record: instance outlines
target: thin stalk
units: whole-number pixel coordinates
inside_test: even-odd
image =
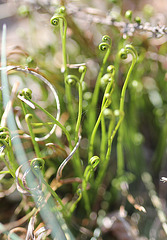
[[[103,112],[107,105],[107,102],[106,102],[100,112],[99,116],[95,125],[93,129],[92,135],[91,136],[89,149],[88,160],[93,156],[93,146],[95,137],[98,127],[100,123]]]
[[[50,113],[35,102],[31,99],[30,98],[26,98],[31,102],[32,102],[35,106],[46,114],[49,118],[53,120],[53,122],[57,124],[62,130],[65,134],[69,143],[70,149],[72,149],[71,140],[70,134],[69,133],[64,126],[60,124],[61,123],[57,121]]]
[[[69,143],[70,150],[71,148],[72,150],[71,137],[69,133],[64,126],[59,123],[52,115],[36,103],[31,99],[30,100],[27,96],[27,99],[31,102],[38,108],[41,110],[53,120],[53,122],[57,124],[62,130],[65,134]],[[82,174],[82,169],[79,156],[78,154],[78,150],[75,155],[76,155],[76,159],[75,164],[73,164],[75,171],[81,178]]]
[[[82,83],[79,83],[79,87],[78,85],[79,91],[79,101],[78,116],[75,130],[75,142],[77,142],[78,138],[79,129],[81,121],[82,113]]]
[[[66,83],[65,79],[66,79],[68,75],[67,66],[67,61],[66,44],[66,38],[67,26],[67,22],[65,18],[63,17],[60,22],[60,30],[62,42],[62,46],[63,60],[64,73],[65,89],[65,94],[67,98],[67,102],[68,110],[70,114],[72,120],[72,124],[74,122],[75,116],[72,103],[72,97],[71,90],[70,86]],[[71,125],[74,126],[74,124]]]
[[[115,121],[115,117],[113,113],[113,115],[109,125],[108,134],[108,147],[107,152],[105,158],[106,159],[102,162],[101,163],[101,168],[99,169],[97,177],[95,181],[95,189],[97,189],[101,183],[106,172],[107,167],[110,159],[110,156],[112,148],[112,143],[117,130],[114,130],[117,129],[118,129],[120,124],[118,121],[118,123],[115,128],[116,129],[114,129]]]
[[[35,152],[37,157],[40,158],[41,156],[41,154],[38,143],[36,142],[34,133],[31,125],[31,120],[29,119],[31,119],[33,115],[32,114],[28,114],[25,106],[25,103],[21,101],[21,105],[24,113],[25,114],[25,118],[29,131],[31,138],[34,148]]]
[[[41,179],[44,184],[45,185],[47,189],[56,200],[60,205],[62,208],[62,212],[66,215],[68,214],[66,213],[65,212],[65,207],[62,202],[58,195],[57,195],[55,191],[54,192],[50,185],[46,182],[42,176],[41,175]]]
[[[121,126],[118,132],[117,147],[117,175],[119,176],[123,174],[124,168],[124,160],[123,149],[122,142],[123,134],[123,130],[122,126]],[[125,82],[122,89],[120,102],[120,106],[119,110],[121,114],[122,113],[124,113],[124,107],[125,95],[126,91],[129,81],[131,74],[132,71],[136,62],[136,60],[137,59],[133,58],[132,63],[126,77]],[[123,115],[123,119],[122,117],[121,122],[123,121],[124,115],[124,114]]]
[[[89,163],[84,172],[84,175],[82,183],[83,195],[83,196],[85,203],[85,207],[88,217],[91,211],[91,208],[89,196],[87,192],[87,188],[86,190],[87,184],[88,182],[91,176],[91,175],[94,171],[99,163],[99,159],[100,160],[98,156],[93,156],[90,160],[89,158]]]
[[[110,54],[111,50],[111,40],[109,36],[103,36],[102,41],[103,41],[99,46],[100,50],[104,50],[103,51],[107,49],[107,51],[103,59],[103,61],[98,75],[94,90],[92,98],[92,101],[90,106],[89,121],[89,134],[91,133],[95,123],[96,117],[96,110],[98,99],[100,88],[100,83],[104,70],[105,65]],[[105,42],[108,41],[109,41],[109,44]]]
[[[84,178],[82,184],[83,193],[83,197],[85,205],[85,207],[88,217],[91,211],[91,208],[90,201],[86,188],[87,187],[87,183]]]
[[[8,163],[5,158],[5,154],[1,153],[0,156],[0,160],[2,160],[5,164],[8,169],[8,170],[14,179],[15,177],[15,173]]]
[[[106,133],[106,129],[104,115],[102,115],[101,120],[101,140],[100,155],[101,162],[103,162],[104,158],[105,160],[106,144],[106,138],[107,140]],[[104,96],[102,102],[102,108],[104,104],[106,99],[106,94],[109,93],[110,90],[113,84],[113,79],[112,81],[108,83],[106,88],[105,91]],[[114,89],[114,86],[111,92],[110,93],[110,97]]]
[[[78,70],[80,71],[81,69],[82,73],[80,79],[78,85],[79,83],[78,89],[79,87],[79,104],[78,113],[78,117],[75,130],[75,142],[79,141],[78,140],[78,137],[79,129],[81,121],[82,115],[82,101],[83,97],[82,88],[82,83],[84,79],[86,72],[86,68],[84,67],[82,67]]]
[[[105,157],[106,145],[106,131],[105,120],[104,115],[102,115],[101,120],[101,140],[100,153],[100,157],[101,161],[104,161]]]

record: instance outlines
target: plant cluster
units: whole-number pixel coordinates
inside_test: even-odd
[[[165,70],[163,65],[146,58],[149,49],[144,49],[145,40],[135,38],[129,31],[133,28],[133,33],[142,26],[140,19],[136,17],[135,22],[126,24],[126,32],[123,26],[122,36],[114,29],[113,39],[108,35],[103,36],[98,50],[94,50],[85,45],[85,41],[77,26],[66,13],[66,7],[58,7],[50,21],[55,36],[60,35],[61,49],[54,43],[44,50],[40,49],[36,50],[37,57],[28,55],[23,49],[17,48],[7,56],[6,51],[6,25],[3,25],[1,51],[1,107],[0,114],[1,118],[0,127],[0,174],[1,198],[6,198],[15,193],[20,193],[19,203],[13,214],[21,217],[10,223],[0,224],[0,230],[3,239],[36,239],[112,239],[148,239],[148,235],[152,240],[158,233],[158,239],[165,239],[167,232],[167,221],[162,203],[156,192],[151,175],[156,179],[163,165],[163,156],[165,156],[167,127],[166,118]],[[157,215],[163,231],[153,232],[153,227],[141,232],[140,225],[147,220],[146,200],[149,193],[153,206],[157,211]],[[91,69],[92,61],[83,61],[82,54],[78,58],[82,61],[77,61],[77,53],[70,55],[69,43],[72,39],[68,34],[67,19],[71,23],[75,42],[71,42],[71,48],[75,49],[78,37],[80,46],[85,55],[96,57],[94,62],[95,70]],[[48,59],[58,56],[57,52],[61,52],[62,57],[58,60],[62,61],[61,73],[52,65],[45,62],[44,57]],[[32,18],[31,12],[24,6],[18,10],[20,14]],[[132,22],[132,12],[128,10],[124,16]],[[44,66],[45,74],[35,66],[39,58],[39,66]],[[166,34],[166,27],[160,30],[161,36]],[[12,59],[13,54],[19,55],[19,60]],[[163,56],[165,43],[159,51]],[[148,157],[152,158],[150,171],[149,168]],[[149,217],[150,225],[157,224]],[[132,189],[139,185],[136,197],[136,192]],[[25,65],[21,56],[27,59]],[[156,151],[150,153],[156,145]],[[118,22],[112,20],[113,26]],[[146,189],[142,197],[142,189]],[[167,181],[164,176],[161,181]],[[142,238],[141,234],[147,236]],[[133,42],[130,37],[134,37]]]

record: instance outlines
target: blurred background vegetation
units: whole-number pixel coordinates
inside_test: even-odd
[[[58,7],[66,6],[66,17],[68,26],[67,33],[67,61],[71,74],[76,74],[76,70],[72,68],[72,64],[86,63],[87,67],[83,97],[82,132],[82,138],[80,146],[80,154],[84,167],[87,156],[89,141],[88,137],[89,127],[87,120],[87,110],[90,103],[98,73],[104,54],[99,52],[98,46],[103,35],[109,35],[112,40],[112,46],[107,65],[113,64],[116,70],[115,79],[116,83],[112,106],[115,110],[119,108],[120,93],[129,67],[129,58],[125,61],[119,60],[118,55],[119,50],[127,44],[133,44],[139,55],[138,61],[132,74],[126,95],[125,104],[125,117],[122,125],[123,131],[123,146],[125,162],[125,177],[121,178],[116,177],[117,161],[116,145],[117,137],[113,143],[111,158],[103,183],[99,188],[97,199],[92,205],[92,211],[89,217],[86,214],[81,200],[71,221],[70,227],[77,239],[102,239],[129,240],[133,239],[144,240],[165,240],[167,236],[166,204],[167,194],[167,187],[159,178],[167,176],[167,165],[166,161],[167,155],[166,141],[167,137],[167,47],[167,14],[167,5],[165,0],[155,1],[114,0],[68,1],[41,0],[37,1],[0,0],[0,29],[5,22],[7,26],[7,64],[32,68],[43,73],[56,88],[60,98],[61,108],[61,122],[73,137],[71,124],[73,120],[69,114],[66,104],[63,79],[61,38],[58,27],[53,27],[50,23],[50,19]],[[10,195],[7,190],[11,184],[9,179],[0,182],[0,222],[6,224],[12,221],[16,221],[28,211],[27,200],[22,201],[26,205],[19,208],[21,200],[20,195],[15,191]],[[53,100],[40,82],[33,78],[20,74],[10,74],[9,79],[11,87],[15,80],[20,81],[20,88],[31,87],[35,98],[50,112],[54,115],[55,107],[50,104]],[[66,202],[73,197],[73,186],[65,185],[58,189],[59,196]],[[52,166],[57,169],[56,162],[60,163],[64,158],[63,154],[55,153],[46,164],[46,171]],[[61,131],[57,130],[56,139],[50,139],[68,151],[67,142]],[[29,159],[34,155],[31,144],[27,139],[23,143]],[[99,155],[100,131],[96,135],[94,155]],[[72,88],[74,109],[78,107],[78,95],[76,89]],[[73,176],[73,169],[70,163],[63,172],[64,176]],[[97,107],[97,113],[99,113],[103,91],[101,90],[99,97],[99,103]],[[48,183],[53,180],[52,174],[48,171]],[[3,113],[3,105],[0,101],[0,117]],[[132,17],[126,14],[128,10],[132,10]],[[43,152],[49,150],[41,147]],[[142,211],[142,205],[146,211]],[[1,169],[4,165],[0,163]],[[23,226],[26,228],[26,222]]]

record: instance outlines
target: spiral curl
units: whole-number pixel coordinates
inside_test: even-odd
[[[132,45],[128,44],[126,46],[120,50],[119,55],[121,59],[126,59],[129,53],[130,54],[131,54],[134,60],[137,60],[138,55],[137,54],[136,50],[135,49]]]
[[[29,122],[30,120],[31,118],[32,120],[33,116],[32,114],[26,114],[25,118],[26,122]]]
[[[82,73],[81,74],[86,72],[87,68],[84,64],[83,66],[80,66],[78,71],[80,72],[78,73]]]
[[[58,26],[59,22],[59,18],[62,16],[53,16],[50,20],[51,24],[55,26]]]
[[[50,23],[55,26],[58,26],[59,24],[60,19],[62,19],[65,25],[65,29],[67,27],[67,23],[65,17],[62,15],[56,15],[58,14],[54,15],[50,20]]]
[[[100,158],[97,156],[93,156],[89,161],[89,162],[93,169],[95,169],[99,163],[100,162]]]
[[[6,147],[8,148],[11,141],[10,135],[7,128],[5,127],[0,127],[0,142],[2,145],[0,148],[0,152],[1,154]]]
[[[111,48],[111,39],[108,35],[104,35],[102,38],[102,41],[99,45],[99,50],[104,51],[105,51],[109,48]]]
[[[64,20],[66,19],[62,16],[65,14],[66,10],[67,9],[63,6],[62,6],[56,10],[56,12],[50,20],[51,24],[55,26],[57,26],[59,24],[59,20],[60,18]]]
[[[84,178],[85,184],[84,182],[86,188],[86,183],[87,183],[91,175],[91,174],[97,166],[99,164],[100,158],[97,156],[93,156],[89,161],[89,163],[84,172]]]
[[[77,84],[75,83],[79,83],[79,78],[77,76],[73,75],[67,75],[66,79],[65,77],[65,81],[68,85],[73,86]]]
[[[115,67],[113,65],[109,65],[107,68],[107,72],[112,74],[113,77],[115,74]]]
[[[30,164],[31,168],[35,170],[35,171],[39,171],[43,169],[44,169],[45,161],[41,158],[34,158],[31,162]]]
[[[28,88],[24,88],[20,93],[20,95],[22,95],[26,98],[27,98],[31,99],[32,97],[32,90]]]
[[[18,71],[25,72],[23,73],[28,73],[36,77],[46,84],[49,88],[53,94],[56,102],[57,112],[56,116],[56,120],[59,121],[60,115],[60,103],[59,98],[57,92],[50,82],[43,76],[34,69],[31,69],[27,68],[23,69],[17,66],[7,66],[7,71],[13,70]],[[35,107],[33,103],[31,102],[30,101],[32,94],[31,90],[27,88],[26,88],[19,92],[18,97],[19,99],[27,104],[33,109],[35,109]],[[56,124],[55,123],[49,133],[42,137],[35,137],[35,140],[38,141],[43,141],[50,137],[54,132],[56,128]],[[24,134],[25,137],[29,137],[29,135],[28,134]],[[21,130],[23,130],[22,127]]]

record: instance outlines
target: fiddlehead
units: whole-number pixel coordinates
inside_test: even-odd
[[[85,185],[88,181],[91,175],[91,174],[95,169],[98,165],[100,161],[100,158],[98,156],[95,156],[91,157],[91,158],[88,163],[88,165],[85,170],[84,173],[84,179],[85,183],[82,184]],[[86,189],[86,186],[84,186],[84,189]]]
[[[67,78],[66,76],[65,81],[68,85],[73,86],[77,84],[78,82],[79,84],[79,78],[77,76],[73,75],[67,75]]]
[[[22,95],[26,98],[27,98],[31,99],[32,97],[32,90],[28,88],[24,88],[22,91]]]
[[[67,24],[66,21],[66,20],[63,15],[64,15],[66,10],[64,6],[63,6],[61,7],[60,7],[50,20],[51,24],[55,26],[58,26],[60,18],[61,19],[63,19],[64,23]]]
[[[138,56],[136,51],[134,47],[133,46],[128,44],[128,45],[125,46],[125,48],[121,49],[119,53],[120,58],[125,59],[127,58],[128,54],[131,54],[132,58],[132,63],[130,68],[127,74],[127,76],[124,83],[121,94],[120,107],[120,111],[124,111],[124,101],[126,89],[129,81],[130,75],[132,71],[137,60],[137,58]]]
[[[67,63],[66,45],[66,38],[67,26],[67,22],[64,16],[65,14],[65,7],[62,7],[58,9],[55,14],[51,19],[51,22],[52,24],[57,26],[60,20],[60,30],[62,42],[62,51],[63,63],[63,67],[62,71],[64,74],[65,88],[65,92],[67,100],[67,107],[72,119],[76,118],[75,117],[72,105],[72,96],[70,87],[67,83],[66,85],[66,79],[68,74]],[[74,130],[74,125],[72,121],[71,125],[73,128]]]
[[[135,49],[131,44],[127,44],[125,47],[120,50],[119,54],[120,58],[125,59],[127,58],[128,54],[131,54],[133,58],[134,62],[135,60],[136,62],[138,55]]]
[[[78,71],[80,71],[78,72],[82,74],[86,73],[87,67],[85,65],[81,65],[83,66],[80,66]]]
[[[99,45],[99,50],[104,51],[105,51],[109,48],[110,50],[111,46],[111,39],[108,35],[104,35],[102,38],[102,41]]]
[[[35,171],[40,171],[44,169],[45,161],[41,158],[34,158],[30,163],[30,165],[34,172]]]
[[[52,85],[44,76],[37,72],[36,71],[35,69],[31,69],[27,68],[23,69],[19,67],[15,66],[9,67],[11,66],[8,66],[7,71],[13,70],[18,71],[19,71],[33,75],[46,84],[49,88],[54,96],[56,104],[57,109],[56,120],[58,121],[60,117],[60,103],[58,95],[55,89]],[[24,91],[20,91],[18,96],[20,100],[24,102],[28,105],[33,109],[35,109],[35,105],[30,101],[32,97],[32,92],[30,89],[26,88],[22,90]],[[55,123],[49,133],[44,136],[45,137],[35,137],[36,142],[37,141],[41,141],[45,140],[51,136],[55,131],[56,127],[56,124]],[[28,134],[24,134],[25,137],[29,137],[29,135]]]
[[[47,85],[51,91],[54,97],[56,104],[57,109],[56,120],[59,121],[60,115],[60,103],[59,98],[57,92],[51,83],[43,76],[39,73],[38,74],[35,70],[27,68],[23,69],[19,67],[14,67],[15,72],[16,71],[20,71],[23,72],[28,73],[36,77]],[[20,91],[18,96],[20,100],[24,102],[28,105],[33,109],[35,109],[35,105],[30,101],[32,98],[32,92],[30,89],[26,88],[21,91]],[[35,137],[35,140],[38,141],[42,141],[47,139],[54,133],[56,128],[56,124],[53,124],[53,126],[49,133],[42,137]],[[24,134],[25,137],[29,137],[29,135],[28,134]],[[10,69],[7,71],[11,70],[13,69]]]

